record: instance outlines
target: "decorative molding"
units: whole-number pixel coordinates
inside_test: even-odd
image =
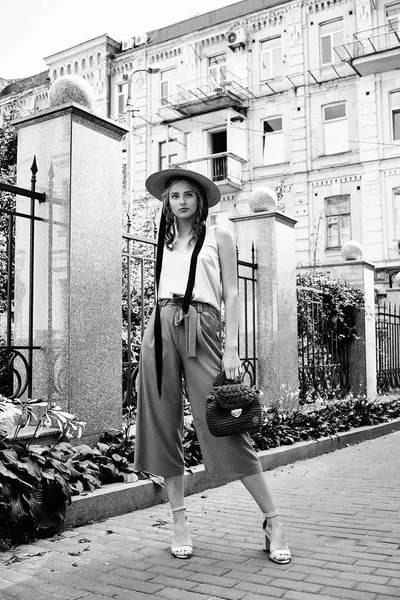
[[[215,34],[201,40],[199,42],[201,46],[209,46],[215,44],[220,43],[225,41],[225,35],[223,34]],[[229,31],[229,30],[230,29],[226,30]]]
[[[304,6],[308,6],[308,11],[311,15],[311,13],[317,13],[344,5],[348,5],[348,0],[310,0],[307,2],[303,2]]]
[[[312,187],[321,187],[326,185],[330,185],[336,183],[345,183],[350,182],[359,181],[362,179],[362,175],[349,175],[351,176],[346,176],[334,178],[323,180],[312,182]]]
[[[251,26],[251,32],[254,33],[263,29],[270,28],[282,25],[283,21],[283,14],[269,14],[264,16],[258,16],[247,20],[247,24]]]
[[[150,63],[157,63],[163,60],[167,60],[181,55],[183,50],[182,51],[182,47],[175,47],[174,45],[170,45],[162,48],[156,49],[152,51],[148,52],[147,57],[148,55]]]

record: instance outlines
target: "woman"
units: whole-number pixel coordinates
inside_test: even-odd
[[[209,207],[216,205],[220,199],[220,192],[213,182],[196,172],[180,169],[172,169],[154,173],[146,181],[147,190],[155,197],[163,202],[156,267],[156,282],[157,304],[144,335],[141,349],[138,388],[138,406],[135,453],[135,469],[163,476],[166,490],[173,514],[174,530],[171,551],[175,558],[189,559],[193,552],[184,505],[184,462],[182,446],[183,417],[182,382],[184,378],[207,475],[225,481],[239,478],[254,498],[264,515],[265,548],[273,562],[287,564],[291,558],[278,513],[268,489],[260,463],[247,433],[217,438],[212,436],[208,430],[205,418],[206,395],[211,391],[215,376],[223,369],[228,379],[235,380],[240,376],[241,368],[237,345],[238,334],[236,252],[232,238],[228,232],[217,227],[206,227],[206,221]],[[225,305],[225,347],[222,355],[217,331],[222,297]]]

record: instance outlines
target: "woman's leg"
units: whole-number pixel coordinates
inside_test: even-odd
[[[260,472],[253,475],[246,476],[241,478],[242,482],[254,499],[268,522],[268,531],[271,537],[270,550],[271,552],[277,549],[287,549],[288,547],[283,528],[273,500],[267,484],[266,478],[264,472]],[[275,512],[275,516],[267,516],[274,515]]]
[[[174,524],[174,534],[171,546],[172,553],[179,558],[188,558],[191,554],[191,550],[192,542],[189,533],[187,520],[185,515],[184,502],[184,474],[177,476],[164,477],[164,483],[172,511]]]

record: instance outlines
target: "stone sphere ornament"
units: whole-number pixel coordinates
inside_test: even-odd
[[[395,287],[400,287],[400,272],[399,272],[393,277],[392,281]]]
[[[275,190],[269,187],[258,187],[253,190],[250,195],[248,203],[251,211],[256,213],[259,212],[274,212],[277,210],[278,198]]]
[[[358,242],[353,240],[349,240],[342,245],[341,252],[342,257],[345,261],[356,260],[363,260],[363,252],[361,244]]]
[[[75,103],[88,109],[93,111],[94,101],[94,97],[93,90],[89,83],[82,77],[75,75],[66,75],[58,78],[52,83],[49,89],[49,99],[51,108],[71,103]]]

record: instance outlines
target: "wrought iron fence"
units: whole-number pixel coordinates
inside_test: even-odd
[[[256,295],[257,275],[258,265],[255,259],[255,251],[254,244],[252,244],[251,251],[251,258],[249,262],[241,261],[237,252],[237,265],[239,300],[239,305],[241,309],[239,333],[238,338],[239,355],[241,360],[244,373],[244,379],[250,385],[256,385],[257,379],[256,375],[257,371],[256,367],[257,359],[257,312]]]
[[[308,393],[332,394],[342,393],[349,390],[349,349],[350,341],[348,337],[339,331],[337,322],[329,322],[324,314],[324,295],[319,289],[297,286],[298,315],[298,340],[300,397],[303,401]]]
[[[386,392],[400,387],[400,307],[390,303],[384,303],[383,305],[376,308],[376,318],[375,322],[376,332],[376,349],[377,371],[377,388],[378,392]]]
[[[123,235],[122,294],[122,330],[123,358],[122,362],[123,370],[122,377],[123,387],[123,406],[136,405],[135,381],[138,368],[138,361],[141,342],[147,322],[154,306],[154,271],[157,240],[150,238],[131,234],[131,222],[128,218],[127,228]]]
[[[35,156],[31,168],[31,190],[0,182],[0,192],[6,192],[9,197],[22,196],[30,199],[30,213],[15,211],[15,200],[0,203],[1,230],[1,242],[0,265],[2,280],[6,285],[1,291],[3,298],[0,304],[2,320],[5,324],[5,332],[4,339],[0,339],[0,393],[7,397],[12,399],[20,397],[26,392],[29,398],[32,395],[33,351],[41,348],[34,344],[34,330],[33,326],[34,306],[34,273],[35,241],[35,223],[43,220],[35,215],[35,200],[45,202],[45,194],[36,191],[36,175],[38,170]],[[29,263],[27,345],[15,345],[13,333],[14,287],[14,238],[16,219],[24,219],[29,221]]]

